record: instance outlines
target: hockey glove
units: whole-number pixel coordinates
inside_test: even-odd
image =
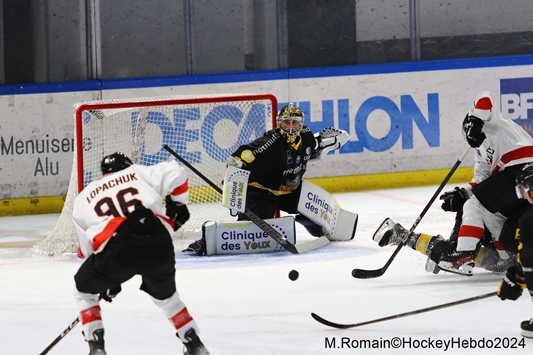
[[[339,149],[342,146],[348,141],[350,140],[350,136],[346,131],[333,128],[334,127],[328,127],[324,128],[322,132],[315,134],[315,138],[317,142],[317,148],[313,154],[312,153],[311,159],[316,159],[321,160],[321,158],[331,151]]]
[[[165,199],[166,201],[166,214],[169,218],[173,220],[174,226],[174,231],[176,231],[184,224],[189,220],[190,214],[187,205],[176,202],[171,199],[170,195],[167,195]]]
[[[121,292],[121,287],[119,284],[119,286],[114,288],[108,289],[104,291],[99,294],[100,298],[108,302],[112,302],[112,299],[116,297],[117,294]]]
[[[485,134],[482,130],[484,123],[480,118],[471,115],[467,115],[463,121],[463,132],[464,136],[468,143],[472,148],[478,148],[483,142],[486,138]]]
[[[501,283],[497,292],[498,297],[502,300],[506,300],[507,299],[511,300],[515,300],[519,298],[522,294],[523,290],[526,286],[524,278],[521,276],[521,272],[515,267],[512,267],[508,269],[506,274]],[[523,281],[519,281],[520,278]]]
[[[444,211],[451,212],[456,212],[461,211],[464,204],[468,198],[468,194],[464,188],[455,187],[453,191],[449,191],[444,193],[440,196],[440,200],[443,200],[441,207]]]

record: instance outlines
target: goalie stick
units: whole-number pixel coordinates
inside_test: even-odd
[[[462,304],[479,300],[495,296],[498,292],[493,292],[465,299],[425,308],[413,311],[402,313],[391,316],[386,317],[364,322],[351,324],[346,324],[336,323],[325,319],[321,317],[314,313],[311,313],[312,318],[320,323],[330,327],[341,329],[347,329],[380,322],[404,317],[418,314],[431,311],[449,307]]]
[[[45,349],[38,355],[45,355],[60,341],[78,324],[80,320],[78,316],[58,337]]]
[[[279,232],[247,208],[246,207],[244,214],[251,221],[289,252],[293,254],[301,254],[318,248],[326,245],[330,242],[325,235],[308,242],[297,244],[292,244],[283,238]],[[215,184],[190,164],[167,145],[162,147],[186,166],[207,183],[220,194],[223,193],[222,189]]]
[[[471,146],[468,146],[462,154],[461,156],[455,163],[447,175],[433,195],[423,210],[417,218],[408,233],[412,233],[418,225],[437,197],[461,163],[462,161],[470,150]],[[352,270],[352,275],[354,278],[363,279],[376,278],[382,276],[386,271],[393,261],[401,249],[406,245],[406,241],[398,245],[396,249],[383,267],[374,270],[370,270],[358,269],[356,268]]]

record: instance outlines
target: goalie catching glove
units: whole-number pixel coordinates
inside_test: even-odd
[[[170,195],[167,195],[165,199],[166,203],[166,215],[173,221],[174,225],[173,229],[176,231],[184,224],[189,220],[190,214],[187,205],[176,202],[172,200]]]
[[[350,140],[350,136],[346,131],[333,128],[334,127],[328,127],[323,129],[323,131],[315,134],[315,138],[317,142],[317,148],[314,155],[310,158],[321,160],[323,155],[324,156],[331,151],[339,149],[343,145]]]

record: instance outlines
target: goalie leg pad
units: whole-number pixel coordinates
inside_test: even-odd
[[[202,229],[206,255],[241,254],[281,251],[286,250],[267,234],[251,221],[232,221],[228,222],[208,221],[203,224]],[[266,219],[265,221],[279,232],[290,244],[296,244],[294,221],[292,215],[279,218]]]
[[[343,210],[333,196],[329,192],[314,184],[304,180],[302,186],[297,208],[298,212],[309,219],[313,222],[322,227],[322,232],[330,241],[346,241],[354,238],[358,219],[358,214]]]
[[[299,214],[295,216],[295,221],[302,225],[308,232],[310,234],[315,237],[321,237],[322,235],[322,227],[301,214]]]
[[[357,226],[358,218],[358,214],[342,209],[340,209],[338,214],[337,221],[333,234],[327,237],[332,241],[345,241],[352,240],[355,236]]]
[[[228,208],[232,211],[232,215],[236,215],[236,212],[245,212],[246,206],[246,200],[248,183],[248,179],[250,172],[230,165],[226,169],[222,198],[222,205]]]

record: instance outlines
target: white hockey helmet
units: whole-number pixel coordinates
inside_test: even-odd
[[[293,103],[290,103],[283,107],[282,107],[277,116],[277,126],[280,130],[281,134],[285,136],[285,137],[289,143],[294,143],[296,139],[299,135],[302,129],[304,122],[304,115],[300,108]]]
[[[494,112],[494,95],[490,92],[484,91],[479,93],[476,98],[474,104],[471,108],[469,114],[478,118],[485,122],[490,120]]]

